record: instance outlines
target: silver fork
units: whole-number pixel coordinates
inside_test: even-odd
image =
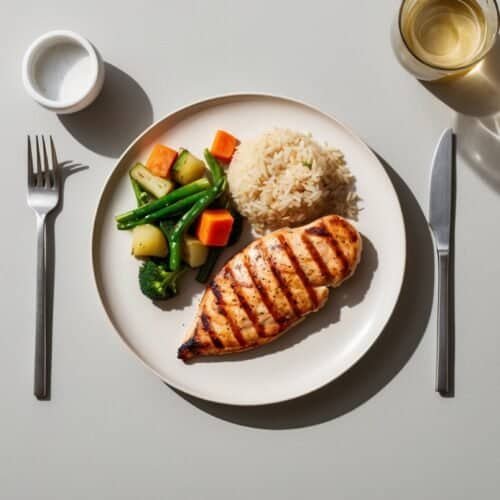
[[[42,148],[40,148],[39,139],[36,135],[36,166],[34,164],[30,137],[28,135],[28,169],[27,173],[28,185],[28,194],[27,198],[28,204],[35,212],[37,223],[37,285],[36,318],[35,361],[34,378],[34,395],[39,399],[46,399],[49,395],[49,364],[47,314],[46,249],[46,217],[57,205],[59,201],[59,190],[60,184],[57,166],[57,158],[53,141],[50,135],[50,152],[51,162],[48,157],[45,137],[41,137]]]

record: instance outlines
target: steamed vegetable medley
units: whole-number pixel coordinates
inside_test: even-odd
[[[226,177],[220,162],[230,162],[239,141],[227,132],[218,131],[210,149],[204,151],[204,161],[185,149],[177,151],[161,144],[155,145],[145,165],[138,163],[129,171],[132,188],[137,202],[137,207],[115,217],[119,230],[132,230],[132,255],[145,260],[139,270],[139,284],[143,293],[152,300],[165,300],[178,294],[178,279],[190,268],[198,268],[196,279],[205,284],[209,279],[219,256],[225,247],[232,245],[238,240],[242,223],[241,217],[232,206],[227,191]]]

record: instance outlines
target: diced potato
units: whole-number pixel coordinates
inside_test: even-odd
[[[204,245],[196,238],[187,234],[183,239],[182,246],[182,258],[190,267],[195,268],[200,267],[204,264],[207,259],[208,255],[208,247]]]
[[[202,177],[206,171],[205,163],[186,150],[182,150],[175,164],[174,164],[172,172],[173,178],[176,182],[182,185],[188,184]]]
[[[137,257],[166,257],[168,254],[168,247],[167,242],[161,230],[156,227],[155,225],[145,224],[134,227],[132,233],[132,254]]]

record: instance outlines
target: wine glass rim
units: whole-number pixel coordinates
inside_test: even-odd
[[[451,67],[445,67],[432,64],[425,61],[414,53],[407,41],[403,32],[402,25],[403,9],[404,5],[410,0],[402,0],[399,10],[398,19],[398,27],[401,38],[407,49],[413,57],[426,66],[433,69],[444,71],[458,71],[470,68],[479,62],[483,58],[485,57],[485,53],[479,55],[469,63],[461,66]],[[495,33],[498,34],[498,30],[500,25],[500,12],[497,0],[491,0],[495,6],[497,22]],[[492,48],[490,47],[486,53]]]

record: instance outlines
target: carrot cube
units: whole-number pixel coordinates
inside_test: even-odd
[[[205,246],[218,246],[222,247],[227,245],[230,237],[234,221],[233,217],[229,211],[225,209],[206,209],[199,217],[196,229],[196,236]]]
[[[225,162],[229,162],[232,158],[235,151],[240,141],[227,132],[222,130],[218,130],[216,134],[210,150],[213,156]]]
[[[177,158],[178,154],[176,151],[160,144],[156,144],[153,149],[147,161],[146,166],[151,172],[152,174],[163,178],[167,178],[174,163]]]

